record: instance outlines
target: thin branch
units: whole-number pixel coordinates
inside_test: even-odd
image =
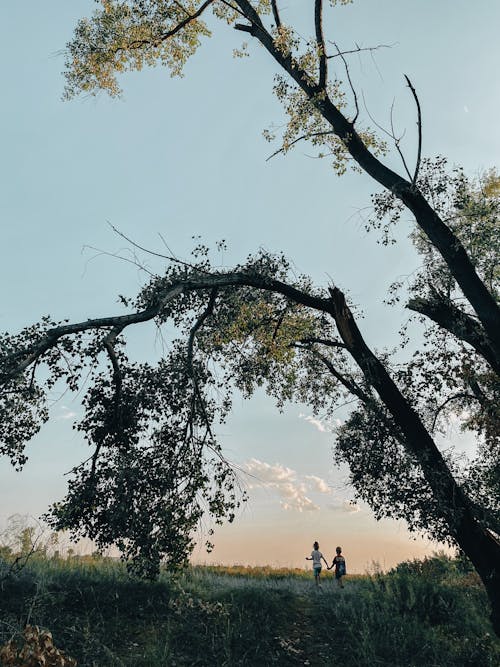
[[[318,51],[319,65],[319,79],[318,86],[320,90],[324,90],[327,82],[327,60],[325,44],[323,32],[322,19],[322,0],[315,0],[315,24],[316,42]]]
[[[393,44],[386,45],[382,44],[374,47],[368,47],[362,48],[356,45],[356,49],[341,51],[339,51],[335,54],[327,56],[327,59],[331,59],[351,54],[358,53],[366,51],[371,52],[375,51],[381,48],[392,48]],[[333,43],[332,41],[328,43]]]
[[[397,138],[394,129],[393,118],[393,114],[395,101],[393,100],[391,106],[390,119],[392,136],[394,141],[395,146],[399,154],[403,164],[405,170],[410,180],[412,180],[412,177],[408,167],[403,153],[400,147],[400,142],[404,135],[404,134]]]
[[[207,7],[212,4],[216,0],[205,0],[199,8],[193,14],[189,14],[185,19],[166,32],[160,35],[155,39],[146,39],[136,40],[130,43],[125,47],[119,47],[112,52],[116,54],[122,51],[133,50],[149,45],[156,46],[160,43],[172,37],[180,31],[187,25],[201,16]],[[185,12],[187,12],[185,8],[180,5]]]
[[[338,348],[346,349],[346,346],[342,342],[333,340],[314,337],[306,337],[308,338],[303,338],[298,342],[305,344],[310,344],[315,343],[331,347]]]
[[[356,113],[352,121],[352,125],[354,125],[359,115],[359,108],[357,94],[351,79],[349,67],[346,59],[340,51],[338,44],[334,43],[336,49],[344,64],[345,69],[347,78],[353,95],[355,105]]]
[[[313,133],[305,134],[297,138],[288,144],[287,148],[282,147],[276,151],[267,158],[266,157],[266,162],[270,160],[277,155],[286,151],[299,141],[308,139],[319,136],[323,136],[335,134],[333,130],[331,131],[322,131]]]
[[[214,306],[218,291],[217,288],[212,288],[208,304],[206,308],[197,320],[191,329],[188,340],[186,360],[187,358],[187,364],[190,371],[190,375],[194,377],[193,361],[194,351],[194,341],[197,333],[207,318],[213,314]]]
[[[478,400],[476,396],[462,392],[461,393],[455,394],[448,397],[439,405],[435,412],[432,425],[430,431],[434,432],[438,417],[442,410],[452,401],[457,400],[461,398],[465,398],[474,400]]]
[[[422,142],[422,119],[421,108],[420,103],[416,91],[407,75],[404,75],[408,85],[411,91],[415,101],[417,109],[418,142],[418,147],[416,164],[414,174],[412,181],[412,185],[415,186],[417,181],[421,160]]]
[[[366,405],[372,408],[376,407],[377,411],[380,411],[380,407],[377,404],[374,398],[362,390],[352,379],[348,379],[338,371],[329,359],[319,352],[312,350],[313,354],[322,362],[329,371],[350,393],[358,398]]]
[[[126,262],[131,264],[142,271],[149,274],[151,276],[155,276],[152,272],[139,262],[138,262],[135,254],[132,255],[133,259],[130,259],[118,253],[122,251],[120,251],[115,253],[103,250],[93,246],[88,245],[84,245],[81,251],[88,250],[92,250],[98,253],[88,259],[85,265],[85,269],[83,275],[86,273],[88,264],[93,260],[94,260],[101,256],[106,256]]]
[[[139,244],[126,235],[111,223],[107,222],[114,232],[129,243],[134,247],[150,255],[171,261],[187,268],[194,269],[202,273],[209,275],[209,272],[197,267],[193,264],[177,258],[173,253],[170,255],[165,255],[149,249]],[[171,251],[160,233],[159,236],[169,251],[170,253]],[[119,256],[117,256],[123,259],[127,259]],[[140,264],[139,268],[143,268]]]

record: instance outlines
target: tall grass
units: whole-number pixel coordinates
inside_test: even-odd
[[[192,567],[175,577],[165,572],[155,584],[130,579],[121,563],[108,559],[60,559],[44,557],[33,558],[24,569],[0,583],[0,645],[29,623],[51,629],[56,645],[78,660],[79,667],[143,667],[193,665],[221,667],[274,665],[355,666],[495,667],[500,664],[500,643],[493,634],[487,617],[488,609],[485,593],[476,577],[445,556],[403,564],[388,574],[347,578],[344,590],[336,588],[331,577],[325,578],[321,589],[316,589],[310,572],[261,568]]]

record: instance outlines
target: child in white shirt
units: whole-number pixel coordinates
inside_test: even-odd
[[[328,563],[319,549],[319,544],[316,540],[313,545],[313,550],[310,557],[306,557],[306,560],[312,560],[313,570],[316,586],[320,586],[320,577],[322,569],[321,560],[322,559],[328,567]]]

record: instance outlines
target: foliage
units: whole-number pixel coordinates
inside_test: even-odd
[[[0,611],[4,622],[0,627],[0,642],[6,642],[29,612],[33,623],[50,627],[56,643],[78,660],[79,667],[127,665],[138,667],[163,664],[222,665],[330,665],[340,662],[347,667],[363,664],[393,664],[413,666],[495,666],[500,656],[500,646],[491,633],[485,613],[485,594],[477,577],[461,573],[456,561],[441,556],[402,564],[387,574],[349,578],[342,592],[327,578],[317,593],[310,572],[282,572],[275,576],[273,570],[228,574],[214,568],[195,567],[174,578],[163,571],[159,583],[130,581],[121,563],[107,559],[76,558],[36,560],[4,586],[0,598]]]
[[[425,467],[408,445],[400,426],[352,360],[336,330],[335,321],[321,310],[329,307],[328,291],[315,288],[307,277],[294,276],[287,259],[261,251],[230,272],[220,272],[210,265],[208,248],[198,246],[191,263],[168,261],[164,274],[151,277],[134,301],[127,301],[127,306],[139,313],[150,313],[159,329],[172,321],[182,336],[169,342],[169,349],[155,365],[130,361],[125,352],[125,339],[119,324],[103,334],[85,322],[93,332],[87,339],[80,330],[67,332],[63,358],[56,347],[44,360],[46,367],[45,386],[39,382],[40,395],[62,380],[76,390],[90,374],[84,405],[85,413],[78,425],[94,454],[74,470],[67,498],[55,506],[48,518],[54,529],[70,529],[74,535],[91,537],[101,549],[115,543],[135,573],[155,578],[162,558],[173,567],[183,563],[193,547],[193,532],[206,511],[217,522],[232,518],[241,498],[235,475],[226,462],[216,438],[216,427],[225,421],[235,388],[247,396],[263,386],[280,408],[287,400],[307,403],[315,413],[331,413],[339,403],[353,396],[361,401],[344,425],[336,430],[335,459],[349,464],[351,481],[360,496],[370,504],[378,518],[389,516],[405,519],[412,530],[426,531],[436,538],[453,541],[453,519],[427,479]],[[430,364],[398,365],[386,354],[385,363],[391,366],[396,380],[431,428],[439,389],[445,398],[450,388]],[[478,495],[478,517],[489,527],[495,529],[496,496]],[[472,475],[460,470],[462,483],[478,484],[478,468]],[[21,456],[22,430],[14,430],[17,457]],[[107,368],[99,358],[103,353],[108,357]],[[40,337],[52,335],[46,329]]]
[[[213,30],[207,26],[221,22],[236,27],[244,14],[238,4],[216,0],[190,0],[181,4],[170,0],[100,0],[101,8],[97,9],[90,18],[83,18],[78,23],[72,40],[67,44],[65,77],[66,81],[65,98],[69,99],[81,93],[96,95],[102,90],[114,97],[123,94],[116,77],[127,71],[137,71],[156,64],[166,66],[172,76],[182,76],[184,65],[200,46],[202,39],[212,36]],[[273,89],[288,118],[278,152],[286,153],[299,141],[307,137],[318,150],[318,157],[328,157],[337,173],[345,173],[348,164],[354,166],[343,142],[332,132],[317,106],[326,93],[341,109],[347,107],[341,80],[336,78],[328,82],[326,91],[319,91],[316,99],[309,97],[297,84],[277,73]],[[275,19],[270,31],[275,48],[282,55],[289,58],[300,71],[303,79],[314,85],[315,75],[322,51],[315,36],[304,38],[298,29]],[[364,142],[378,154],[386,152],[386,143],[367,128],[359,132]],[[260,0],[249,5],[262,20],[272,14],[270,0]],[[243,41],[242,47],[234,50],[236,55],[248,55],[248,43]],[[276,139],[275,129],[264,130],[264,137],[270,142]],[[212,19],[203,20],[211,9]],[[339,4],[349,4],[350,0],[342,0]]]
[[[434,246],[418,227],[412,233],[415,246],[422,259],[422,266],[414,275],[392,284],[389,303],[404,301],[425,325],[424,344],[414,351],[410,361],[394,371],[405,394],[423,418],[430,433],[444,435],[449,428],[450,421],[458,423],[462,431],[474,433],[479,444],[477,451],[466,460],[452,459],[452,451],[448,453],[449,465],[467,489],[491,528],[500,533],[500,480],[499,455],[500,438],[499,423],[500,387],[497,374],[482,354],[481,344],[473,348],[474,338],[462,338],[460,329],[475,326],[478,319],[460,290],[455,278]],[[473,260],[477,272],[497,301],[499,294],[499,261],[500,179],[493,169],[473,178],[468,177],[461,168],[448,169],[447,160],[441,157],[435,160],[423,159],[419,177],[419,187],[431,200],[436,211],[446,220]],[[416,526],[432,522],[433,508],[423,508],[421,498],[431,493],[421,476],[416,476],[408,490],[407,508],[394,511],[398,504],[399,491],[380,493],[387,481],[379,476],[380,470],[390,471],[403,464],[405,458],[393,435],[393,431],[365,406],[353,414],[341,431],[339,443],[342,460],[349,462],[353,474],[363,475],[363,497],[372,496],[380,516],[413,517]],[[384,243],[390,238],[392,227],[400,218],[403,210],[392,193],[382,193],[374,197],[374,215],[368,227],[382,229]],[[361,430],[365,439],[379,444],[370,446],[375,457],[367,462],[368,452],[365,456],[351,444],[362,441]],[[403,347],[410,343],[406,326],[403,330]],[[401,471],[390,479],[407,479],[408,475]]]
[[[81,20],[67,49],[67,96],[102,91],[118,95],[117,74],[161,62],[176,76],[209,32],[208,12],[259,42],[279,67],[274,90],[285,109],[287,122],[278,152],[286,152],[303,138],[311,141],[323,155],[330,155],[339,174],[349,162],[384,186],[386,192],[375,197],[375,224],[386,232],[406,208],[414,215],[416,226],[413,239],[425,265],[410,287],[408,307],[438,325],[430,328],[425,347],[404,365],[387,352],[374,353],[365,343],[345,295],[337,287],[315,288],[307,277],[296,277],[285,258],[262,252],[229,272],[212,267],[202,246],[190,263],[168,257],[164,274],[153,277],[134,301],[122,298],[135,312],[72,324],[43,320],[41,324],[1,340],[0,377],[3,389],[0,407],[1,449],[19,468],[25,460],[24,446],[47,417],[45,396],[53,384],[63,382],[76,391],[91,377],[84,400],[85,414],[78,426],[94,453],[75,469],[67,499],[52,509],[51,525],[93,538],[101,548],[116,543],[135,572],[155,578],[163,558],[173,567],[183,564],[193,544],[192,533],[206,510],[216,522],[233,519],[239,500],[237,482],[216,440],[215,429],[227,417],[234,388],[248,395],[262,385],[280,406],[296,399],[328,414],[346,397],[357,402],[350,418],[337,433],[336,459],[349,463],[352,482],[378,516],[405,517],[410,527],[459,544],[477,567],[494,607],[496,632],[500,633],[499,543],[498,450],[498,377],[500,365],[500,315],[497,284],[499,180],[492,171],[473,184],[460,170],[448,176],[443,159],[433,163],[421,157],[421,110],[416,91],[406,79],[417,106],[418,143],[416,164],[411,173],[396,137],[389,133],[402,160],[406,176],[401,176],[379,160],[387,146],[363,124],[345,53],[324,36],[322,1],[316,0],[310,14],[309,37],[302,38],[299,27],[284,24],[275,0],[191,0],[181,3],[170,0],[104,0],[91,18]],[[169,340],[167,352],[157,365],[132,362],[125,353],[126,327],[152,320],[161,331],[169,321],[177,327],[180,338]],[[435,439],[447,416],[464,412],[463,425],[483,438],[478,458],[468,468],[439,450]],[[345,64],[344,83],[328,72],[332,57]],[[37,371],[43,362],[45,377]]]

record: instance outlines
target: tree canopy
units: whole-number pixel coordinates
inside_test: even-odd
[[[324,32],[324,16],[339,2],[311,2],[311,38],[305,38],[283,22],[277,0],[247,1],[104,0],[91,18],[80,20],[67,50],[66,95],[120,93],[117,74],[161,62],[176,76],[210,31],[208,19],[225,22],[263,46],[277,67],[274,90],[288,118],[278,151],[285,153],[301,140],[309,140],[340,174],[350,165],[370,176],[386,190],[374,197],[373,225],[388,234],[405,208],[414,215],[413,238],[423,265],[410,285],[395,285],[392,299],[409,298],[408,307],[428,323],[425,343],[406,364],[388,353],[375,354],[363,337],[347,297],[333,283],[328,289],[316,288],[308,277],[295,277],[286,258],[261,252],[225,272],[211,265],[206,247],[198,247],[191,262],[165,257],[166,271],[152,277],[135,299],[122,298],[128,313],[73,323],[45,320],[15,335],[5,334],[1,340],[2,403],[0,407],[1,451],[20,467],[25,462],[24,445],[47,418],[46,390],[62,380],[75,391],[89,373],[92,379],[84,399],[85,416],[78,426],[94,452],[76,469],[67,499],[52,509],[52,525],[92,537],[100,545],[117,544],[138,572],[154,577],[163,558],[173,565],[183,562],[193,545],[193,530],[206,510],[217,520],[232,519],[240,498],[235,477],[216,438],[216,428],[227,416],[235,386],[248,395],[262,385],[279,403],[297,399],[317,410],[331,411],[347,394],[358,402],[349,419],[336,433],[336,453],[349,464],[352,484],[379,516],[405,517],[410,527],[458,545],[471,559],[483,579],[493,605],[495,628],[500,629],[498,409],[498,371],[500,364],[500,317],[498,305],[498,236],[499,178],[491,171],[474,181],[459,170],[449,172],[444,159],[424,159],[421,154],[421,111],[417,93],[408,78],[408,85],[415,102],[419,134],[416,165],[410,169],[394,132],[387,133],[402,162],[402,176],[382,162],[389,142],[362,121],[358,97],[351,78],[347,57]],[[130,362],[126,352],[126,328],[153,320],[159,329],[171,321],[179,333],[158,365]],[[461,415],[464,426],[479,434],[478,459],[464,467],[440,452],[434,437],[450,412]],[[345,65],[344,81],[329,76],[330,59],[339,57]]]

